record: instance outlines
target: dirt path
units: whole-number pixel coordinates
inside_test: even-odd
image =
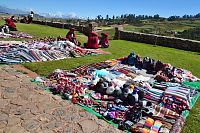
[[[59,97],[45,91],[35,84],[30,82],[30,78],[26,75],[12,67],[7,65],[0,65],[0,133],[29,133],[27,132],[36,133],[52,133],[56,132],[61,133],[89,133],[93,132],[104,133],[116,133],[120,132],[118,129],[108,124],[104,121],[99,119],[95,116],[90,114],[82,109],[78,106],[74,105],[68,101],[64,101]]]

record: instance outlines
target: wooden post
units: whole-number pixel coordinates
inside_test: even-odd
[[[120,35],[118,34],[120,34],[119,29],[118,27],[115,27],[115,35],[113,39],[115,40],[119,40],[120,39]]]

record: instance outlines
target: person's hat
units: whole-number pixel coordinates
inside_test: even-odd
[[[99,35],[97,33],[93,31],[94,32],[89,33],[92,35],[97,36]]]
[[[70,28],[70,31],[75,31],[75,28]]]
[[[101,35],[108,36],[108,34],[104,32],[102,33],[101,34]]]

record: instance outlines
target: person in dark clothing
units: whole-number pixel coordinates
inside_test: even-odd
[[[20,21],[20,23],[27,23],[27,21],[28,21],[26,16],[24,16]]]

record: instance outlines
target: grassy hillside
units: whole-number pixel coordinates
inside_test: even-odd
[[[147,33],[154,33],[162,35],[170,36],[174,36],[176,35],[175,32],[183,32],[183,31],[197,27],[199,27],[200,25],[200,20],[180,20],[178,21],[161,21],[163,22],[155,21],[147,21],[143,22],[140,26],[136,25],[128,25],[124,26],[124,30],[140,32]],[[173,33],[170,33],[171,32]]]

